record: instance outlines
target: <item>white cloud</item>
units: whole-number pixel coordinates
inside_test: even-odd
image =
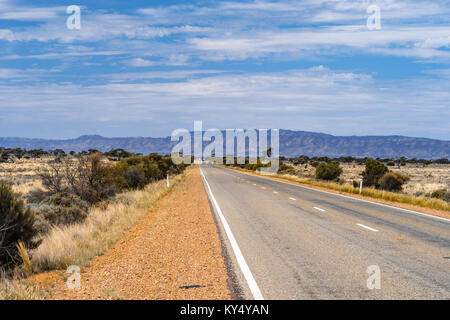
[[[448,124],[445,120],[450,116],[447,104],[450,98],[449,83],[442,80],[414,81],[377,81],[365,74],[334,71],[321,65],[310,69],[288,71],[283,73],[213,74],[194,79],[188,78],[177,81],[142,83],[111,83],[103,85],[81,86],[67,84],[30,86],[0,86],[0,111],[4,114],[11,111],[37,121],[48,119],[56,121],[70,118],[77,121],[104,121],[105,115],[111,121],[125,122],[142,121],[157,124],[169,115],[173,126],[196,119],[203,119],[212,127],[275,127],[322,131],[333,129],[335,133],[375,134],[380,132],[416,135],[419,122],[428,132],[428,136],[440,133]]]
[[[190,39],[189,41],[197,50],[213,53],[205,57],[212,60],[222,60],[229,59],[234,60],[263,57],[275,53],[283,53],[324,54],[330,53],[335,54],[330,48],[338,49],[353,48],[359,50],[383,52],[385,54],[401,55],[420,58],[447,57],[449,52],[434,50],[421,50],[420,47],[438,47],[438,45],[448,44],[448,26],[429,26],[421,27],[417,26],[405,27],[386,27],[379,31],[371,31],[362,26],[346,26],[344,27],[332,27],[316,29],[280,29],[276,31],[263,31],[248,33],[244,32],[231,36],[222,36]],[[393,45],[397,49],[390,49]]]
[[[140,58],[135,58],[133,59],[132,59],[125,61],[126,64],[133,67],[145,67],[154,66],[156,63],[152,61],[147,60]]]
[[[53,7],[51,8],[26,8],[14,9],[14,11],[8,11],[0,13],[0,20],[5,20],[26,21],[39,21],[39,22],[56,18],[61,15],[65,13],[66,7]]]

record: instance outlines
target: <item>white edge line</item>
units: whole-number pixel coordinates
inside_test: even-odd
[[[313,208],[322,212],[326,212],[327,211],[323,209],[318,207],[313,207]]]
[[[264,177],[235,170],[226,168],[224,169],[259,178],[273,181],[302,188],[314,191],[342,197],[363,202],[365,202],[377,205],[391,208],[409,213],[419,215],[425,216],[431,218],[442,220],[450,223],[450,219],[423,213],[416,211],[411,210],[393,206],[372,201],[358,198],[335,193],[313,188],[308,187],[301,185]]]
[[[375,232],[379,232],[379,230],[366,226],[362,224],[356,224],[359,226],[368,230]]]
[[[240,268],[245,278],[255,300],[264,300],[261,292],[246,262],[244,257],[234,236],[229,225],[224,216],[220,208],[204,175],[202,170],[199,165],[200,172],[207,187],[208,193],[214,205],[218,215],[224,228],[231,245]]]

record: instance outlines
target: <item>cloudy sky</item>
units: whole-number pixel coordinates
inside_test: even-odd
[[[278,128],[322,132],[338,135],[404,135],[450,140],[450,1],[379,0],[231,1],[81,0],[76,2],[56,0],[0,0],[0,136],[55,138],[71,138],[86,134],[99,134],[107,136],[168,136],[176,128],[193,129],[193,120],[203,120],[204,128]],[[367,26],[369,5],[377,5],[381,11],[381,30],[370,30]],[[81,29],[71,29],[67,27],[69,5],[78,5],[81,9]]]

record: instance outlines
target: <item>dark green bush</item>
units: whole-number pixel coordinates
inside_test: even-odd
[[[379,184],[381,189],[389,191],[401,191],[402,189],[403,184],[409,181],[409,177],[403,175],[397,172],[387,172],[380,180],[378,183]]]
[[[144,187],[146,183],[147,180],[145,176],[144,171],[139,167],[135,166],[128,169],[123,173],[123,177],[126,181],[127,185],[128,188],[135,189],[139,189]]]
[[[289,165],[282,163],[284,164],[281,164],[278,170],[278,173],[281,174],[295,174],[295,168]]]
[[[18,254],[16,246],[19,241],[22,241],[27,247],[32,248],[36,247],[37,243],[33,241],[34,236],[38,233],[34,226],[35,220],[35,216],[31,209],[26,207],[24,202],[18,195],[14,194],[10,185],[2,182],[0,182],[0,267],[11,267],[18,257]]]
[[[440,199],[445,201],[450,202],[450,192],[445,189],[440,189],[431,193],[431,197],[433,198]]]
[[[333,180],[337,180],[342,173],[343,171],[341,167],[337,164],[333,162],[328,163],[322,162],[317,166],[316,171],[316,178],[329,181]]]
[[[377,188],[381,187],[380,186],[380,179],[388,172],[388,168],[382,163],[373,159],[369,158],[366,160],[366,164],[365,169],[362,173],[363,179],[363,185],[367,187],[375,186]]]

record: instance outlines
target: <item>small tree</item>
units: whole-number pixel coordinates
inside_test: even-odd
[[[377,188],[381,187],[380,186],[380,179],[388,172],[388,168],[382,163],[373,159],[369,158],[366,161],[365,169],[362,173],[363,181],[363,185],[367,187],[374,186]]]
[[[0,264],[7,267],[11,265],[17,256],[17,245],[19,241],[22,241],[27,247],[32,248],[38,244],[31,239],[36,235],[36,231],[34,227],[35,218],[34,214],[29,208],[25,208],[24,201],[14,194],[10,185],[0,182]]]
[[[328,163],[322,162],[317,166],[316,171],[316,178],[329,181],[332,180],[337,180],[342,173],[343,171],[341,167],[340,167],[338,163],[332,162]]]

